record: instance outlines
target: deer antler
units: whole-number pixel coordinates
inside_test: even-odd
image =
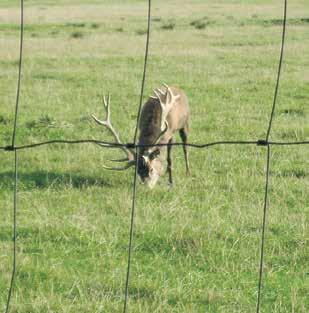
[[[171,89],[166,83],[162,84],[166,87],[166,92],[164,92],[160,89],[158,88],[153,90],[154,93],[156,97],[151,97],[157,99],[158,99],[160,103],[162,112],[161,115],[161,130],[164,134],[167,129],[167,123],[166,119],[168,114],[175,102],[180,96],[181,95],[174,95]],[[160,138],[162,135],[161,133]]]
[[[112,160],[110,161],[121,162],[125,162],[126,160],[127,164],[124,167],[120,168],[109,167],[103,166],[105,169],[114,170],[123,170],[127,169],[135,164],[135,153],[131,150],[123,145],[123,144],[120,139],[111,122],[110,117],[110,94],[108,94],[107,99],[104,94],[103,97],[103,103],[106,114],[106,118],[105,120],[101,120],[97,118],[93,113],[92,117],[97,124],[105,126],[110,132],[116,141],[116,143],[120,144],[119,148],[120,148],[126,153],[127,157],[123,159],[117,160]],[[104,144],[100,144],[98,145],[105,146]]]
[[[175,96],[172,91],[170,87],[165,83],[162,84],[166,87],[166,95],[168,92],[171,98],[170,103],[173,105],[176,100],[180,98],[180,95],[177,95]]]

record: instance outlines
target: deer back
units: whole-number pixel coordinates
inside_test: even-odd
[[[160,127],[161,125],[161,108],[159,100],[150,97],[144,105],[142,109],[139,125],[140,134],[139,137],[139,144],[144,145],[142,144],[149,145],[154,144],[159,135],[161,131]],[[168,129],[164,134],[160,140],[159,143],[163,144],[168,142],[176,131],[188,126],[189,116],[189,110],[188,99],[184,92],[178,88],[174,87],[170,87],[173,92],[174,96],[180,95],[171,109],[167,115]]]

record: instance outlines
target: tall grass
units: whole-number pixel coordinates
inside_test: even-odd
[[[266,151],[264,147],[221,146],[203,150],[190,149],[191,176],[186,178],[182,148],[173,148],[175,183],[172,189],[167,186],[167,177],[163,177],[156,188],[151,191],[139,184],[138,193],[132,271],[130,286],[130,312],[251,312],[255,310],[257,287]],[[90,145],[71,146],[57,145],[19,152],[18,269],[12,303],[12,312],[122,312],[131,201],[132,171],[117,173],[106,171],[101,167],[111,158],[121,156],[121,152]],[[146,1],[47,1],[26,1],[25,51],[17,144],[36,142],[46,139],[109,138],[109,134],[92,122],[90,114],[103,115],[101,95],[110,91],[112,119],[124,141],[132,141],[139,96],[145,43]],[[215,4],[210,1],[156,1],[154,5],[146,95],[163,82],[181,87],[189,96],[191,113],[190,142],[200,143],[215,140],[240,139],[263,139],[266,133],[274,87],[280,44],[281,27],[277,22],[282,16],[282,1],[221,1]],[[262,303],[262,312],[307,312],[309,308],[308,297],[308,146],[293,147],[274,147],[272,151],[270,185],[270,199],[266,233],[265,274]],[[297,0],[290,4],[287,42],[282,81],[271,140],[308,140],[309,58],[308,24],[303,14],[307,1]],[[0,5],[0,146],[11,142],[18,60],[18,1],[2,1]],[[13,157],[10,153],[0,153],[0,308],[4,308],[10,278],[12,259],[12,203]],[[162,28],[170,19],[175,23],[173,29]],[[206,22],[206,26],[196,27],[196,21]]]

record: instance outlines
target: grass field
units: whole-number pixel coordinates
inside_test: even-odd
[[[186,178],[182,148],[173,149],[175,183],[172,189],[168,187],[166,175],[152,191],[139,184],[138,192],[130,291],[129,311],[146,313],[231,312],[255,312],[257,289],[262,215],[264,195],[266,148],[251,146],[221,146],[202,150],[190,149],[191,176]],[[102,167],[108,158],[122,155],[117,150],[106,150],[94,145],[55,145],[19,152],[18,264],[11,311],[20,313],[73,312],[122,312],[126,267],[132,190],[133,170],[119,173],[105,171]],[[100,94],[111,92],[112,118],[124,141],[132,141],[140,92],[147,24],[147,1],[143,0],[48,0],[36,1],[25,1],[25,40],[22,85],[18,123],[17,144],[31,143],[49,139],[113,139],[90,119],[90,115],[103,116]],[[190,142],[201,143],[217,140],[256,140],[265,138],[273,96],[281,41],[283,1],[275,0],[211,0],[167,1],[153,1],[149,64],[147,72],[145,100],[152,89],[164,82],[181,87],[189,96],[191,112]],[[262,300],[262,312],[309,313],[309,274],[308,221],[309,213],[308,146],[272,147],[271,152],[270,195],[266,237],[264,286]],[[294,0],[288,5],[288,25],[282,81],[270,140],[309,140],[308,110],[309,98],[309,5],[307,0]],[[19,48],[19,0],[0,0],[0,146],[10,145],[13,125]],[[13,153],[0,152],[0,311],[4,310],[11,275],[12,259]]]

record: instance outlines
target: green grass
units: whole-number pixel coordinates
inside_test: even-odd
[[[153,191],[138,184],[138,191],[129,304],[130,312],[182,313],[193,312],[254,312],[256,303],[262,215],[264,195],[266,148],[252,146],[222,146],[203,150],[190,149],[191,176],[186,178],[182,148],[173,149],[175,185],[170,189],[165,175]],[[117,173],[106,171],[101,167],[110,158],[121,156],[121,152],[90,145],[54,145],[19,152],[19,176],[17,272],[11,312],[25,313],[52,312],[122,312],[131,204],[133,171]],[[26,18],[23,74],[18,123],[17,145],[54,139],[113,139],[92,121],[91,114],[103,115],[101,94],[111,92],[112,119],[123,141],[132,141],[140,92],[147,24],[147,1],[82,1],[25,1]],[[273,96],[280,48],[281,32],[282,0],[223,1],[194,0],[183,1],[154,1],[145,99],[152,89],[164,82],[181,87],[189,97],[191,113],[190,142],[201,143],[217,140],[257,140],[265,137]],[[271,151],[270,193],[266,235],[262,312],[291,312],[304,313],[309,311],[308,252],[308,146],[273,147]],[[297,0],[289,4],[285,58],[271,140],[308,140],[309,64],[309,23],[306,14],[307,0]],[[18,1],[4,1],[0,1],[0,146],[11,144],[18,63],[19,21]],[[1,151],[0,159],[0,309],[4,310],[11,272],[12,256],[13,154]]]

